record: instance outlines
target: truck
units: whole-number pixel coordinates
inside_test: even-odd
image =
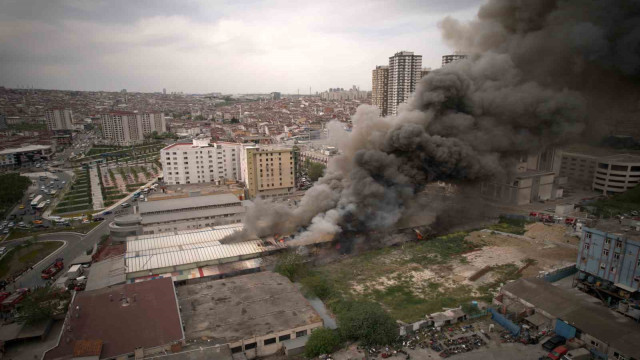
[[[64,267],[63,259],[61,258],[57,258],[57,259],[44,270],[43,270],[41,274],[41,278],[45,280],[52,279],[57,273],[61,271]]]
[[[564,360],[587,360],[591,359],[591,355],[590,351],[584,348],[576,348],[578,349],[573,349],[568,351],[568,353],[564,355],[561,359]]]
[[[37,205],[36,209],[40,211],[41,211],[49,204],[45,201],[42,201],[41,203]]]
[[[67,273],[67,277],[70,279],[75,279],[82,275],[84,273],[84,269],[81,264],[73,264],[69,269]]]
[[[21,302],[26,296],[29,292],[29,288],[22,288],[17,290],[5,298],[0,305],[2,311],[9,311],[15,308],[15,306]]]

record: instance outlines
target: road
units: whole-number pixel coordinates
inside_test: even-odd
[[[14,284],[14,288],[27,287],[33,287],[46,285],[46,281],[42,280],[40,276],[41,272],[57,257],[63,257],[66,263],[64,267],[68,268],[70,261],[83,254],[89,249],[92,249],[100,240],[101,236],[108,233],[108,224],[113,220],[114,214],[105,216],[105,220],[86,235],[63,232],[59,233],[43,234],[38,236],[38,241],[53,240],[57,240],[66,241],[66,246],[53,253],[50,257],[22,275]],[[1,243],[8,248],[14,247],[25,240],[13,240]]]

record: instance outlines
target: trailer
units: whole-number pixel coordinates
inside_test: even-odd
[[[17,290],[4,299],[0,305],[2,311],[9,311],[14,309],[16,305],[20,303],[26,296],[30,290],[26,288],[17,289]]]
[[[64,268],[63,258],[57,258],[57,259],[44,270],[43,270],[41,274],[41,278],[45,280],[51,279]]]

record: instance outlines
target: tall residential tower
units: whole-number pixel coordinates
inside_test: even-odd
[[[380,109],[380,116],[386,116],[388,112],[388,107],[387,109],[388,101],[388,88],[389,66],[377,66],[372,72],[372,104],[376,106]]]

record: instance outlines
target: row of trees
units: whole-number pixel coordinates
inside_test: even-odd
[[[0,175],[0,193],[0,212],[4,218],[17,202],[21,200],[32,181],[27,177],[22,176],[18,173],[9,173]]]
[[[306,266],[303,256],[295,252],[286,252],[279,257],[275,267],[275,271],[287,277],[292,281],[299,281],[303,286],[303,291],[309,296],[314,296],[323,300],[336,315],[339,328],[335,331],[323,328],[313,331],[305,348],[305,355],[310,358],[323,354],[327,354],[334,351],[347,341],[356,341],[365,346],[382,346],[391,344],[398,340],[398,328],[392,317],[377,303],[364,300],[353,300],[345,299],[339,292],[335,290],[325,277],[315,273]]]

